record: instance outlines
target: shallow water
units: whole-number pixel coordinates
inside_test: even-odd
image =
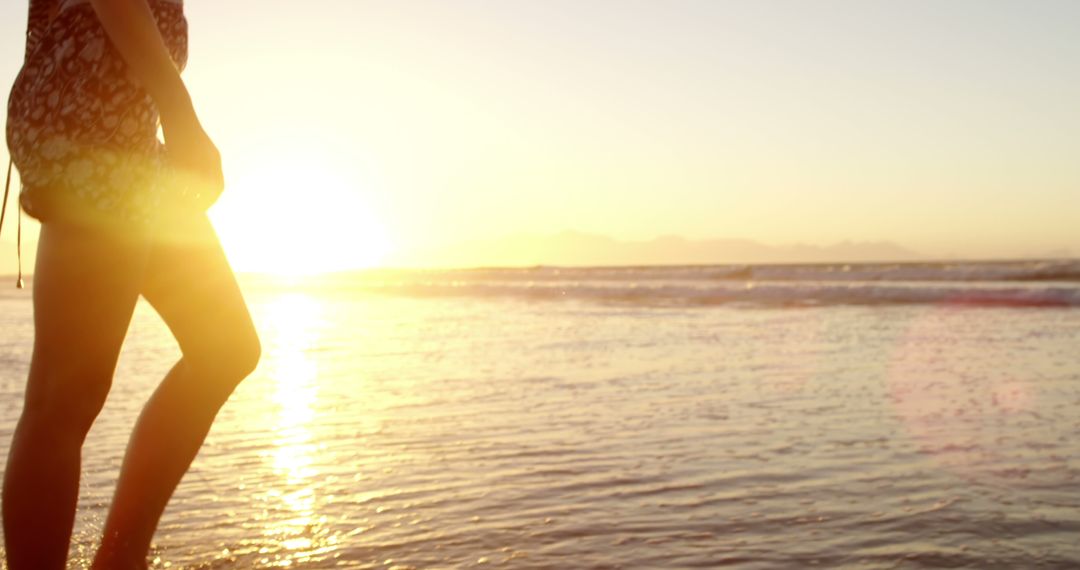
[[[482,566],[517,568],[822,568],[1063,568],[1080,566],[1080,357],[1080,309],[987,307],[929,304],[813,307],[659,306],[582,300],[401,296],[249,286],[247,295],[264,342],[264,360],[228,403],[163,518],[155,542],[155,568],[456,568]],[[179,355],[168,331],[148,306],[139,305],[108,402],[87,441],[72,568],[85,564],[100,530],[128,432],[144,399]],[[26,293],[1,293],[0,452],[5,453],[19,409],[30,345],[30,305]]]

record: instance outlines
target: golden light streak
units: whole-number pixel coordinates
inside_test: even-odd
[[[280,547],[266,563],[271,566],[288,567],[334,550],[336,543],[335,537],[322,536],[318,531],[323,521],[316,513],[318,491],[313,479],[319,475],[314,456],[316,449],[312,427],[318,395],[318,363],[307,354],[317,346],[319,338],[318,331],[323,306],[314,298],[306,294],[294,293],[281,296],[270,305],[267,315],[270,350],[270,375],[275,382],[273,398],[277,411],[273,427],[276,433],[271,459],[273,468],[280,478],[274,490],[269,493],[271,499],[290,513],[289,518],[273,520],[264,533]]]

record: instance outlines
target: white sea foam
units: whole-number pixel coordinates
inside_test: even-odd
[[[879,305],[900,304],[959,304],[978,306],[1080,307],[1080,261],[1024,261],[1016,262],[825,265],[707,266],[566,268],[561,267],[493,268],[457,270],[378,270],[339,275],[322,281],[325,287],[410,296],[501,297],[538,300],[556,299],[666,306],[708,306],[730,304],[768,306],[791,306],[829,304]]]
[[[1080,283],[1080,260],[1061,260],[893,263],[731,265],[589,267],[569,267],[543,266],[523,268],[483,268],[448,270],[415,270],[404,274],[442,279],[518,281],[627,281],[631,282],[684,280],[693,281],[731,280],[738,281],[794,281],[961,282],[1059,281]],[[386,271],[371,271],[367,275],[394,274]]]

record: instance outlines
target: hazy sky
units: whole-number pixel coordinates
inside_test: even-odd
[[[302,243],[295,255],[329,241],[383,240],[388,251],[526,232],[551,233],[570,228],[632,240],[677,233],[691,238],[740,237],[771,243],[890,240],[933,255],[1013,256],[1067,248],[1080,251],[1080,1],[965,1],[477,0],[187,0],[192,46],[187,78],[208,129],[223,151],[231,187],[214,219],[232,241],[276,243]],[[6,91],[20,64],[26,3],[6,0],[0,6],[0,74]]]

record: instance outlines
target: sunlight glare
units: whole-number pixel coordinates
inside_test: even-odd
[[[372,188],[353,182],[348,175],[351,169],[336,164],[317,154],[294,156],[283,153],[279,159],[264,159],[241,167],[210,214],[231,262],[237,271],[293,276],[371,267],[379,264],[391,250],[383,226],[365,198]]]

